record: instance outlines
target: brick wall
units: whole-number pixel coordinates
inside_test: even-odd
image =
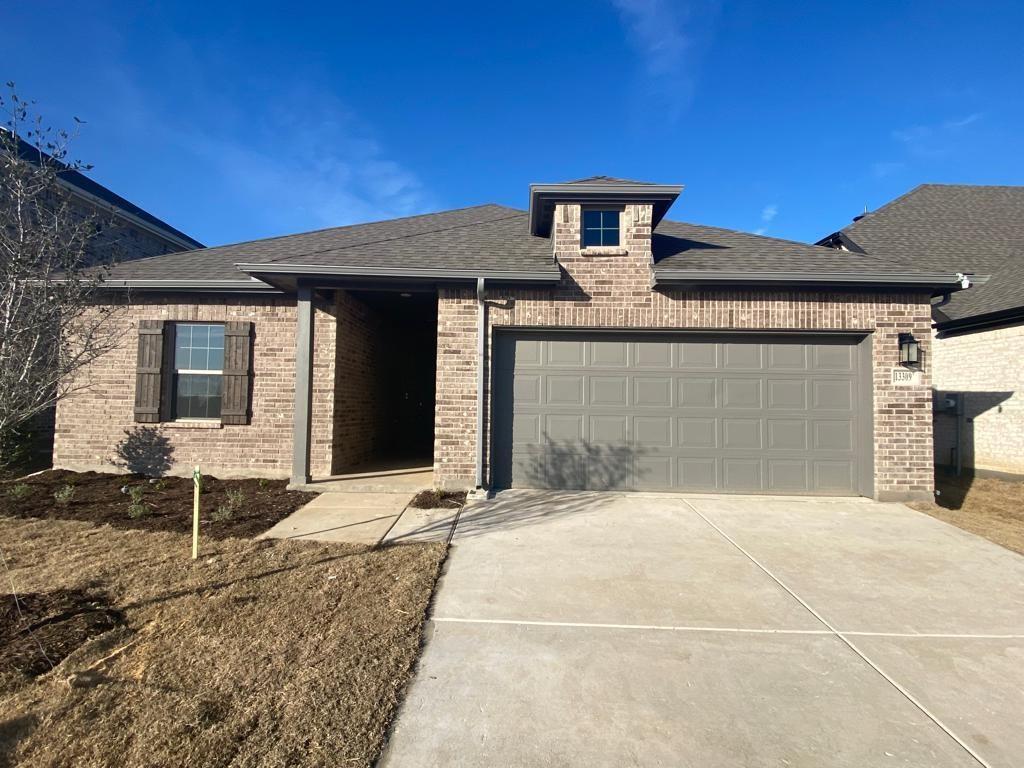
[[[138,295],[117,317],[118,331],[124,343],[79,375],[78,382],[87,387],[57,405],[54,466],[78,470],[118,470],[118,445],[124,443],[127,433],[151,430],[170,449],[171,474],[187,475],[198,462],[206,473],[222,476],[247,476],[288,477],[291,468],[293,419],[296,312],[293,298],[166,296]],[[218,322],[243,319],[254,323],[252,420],[249,425],[198,426],[171,422],[154,425],[135,425],[133,411],[138,322],[143,319]],[[335,461],[334,390],[335,346],[337,342],[338,310],[328,302],[315,310],[314,386],[311,458],[313,474],[328,475]]]
[[[1016,326],[934,340],[933,349],[933,384],[939,401],[945,393],[958,393],[963,401],[963,414],[960,421],[963,467],[1024,474],[1024,365],[1024,326]],[[941,412],[935,414],[935,455],[937,465],[952,465],[955,460],[952,450],[956,441],[957,416]]]
[[[893,387],[890,370],[898,364],[898,334],[912,331],[927,351],[930,344],[930,306],[927,294],[869,294],[784,291],[726,291],[650,290],[650,206],[626,206],[623,217],[623,253],[581,253],[579,246],[580,206],[558,205],[555,214],[554,249],[565,274],[562,284],[554,289],[488,289],[488,332],[502,326],[754,330],[847,330],[873,333],[874,380],[875,484],[879,498],[931,497],[933,486],[930,375],[927,366],[919,386]],[[469,289],[442,289],[439,296],[437,406],[435,453],[435,482],[447,486],[470,485],[474,479],[477,357],[475,292]]]
[[[329,383],[324,376],[323,385],[330,397],[330,386],[334,386],[333,439],[334,448],[332,474],[371,460],[380,446],[382,414],[377,393],[380,389],[380,356],[387,352],[381,348],[381,321],[376,312],[344,291],[337,291],[337,351],[334,362],[334,370]]]

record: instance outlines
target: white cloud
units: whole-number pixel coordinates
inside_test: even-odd
[[[673,2],[669,0],[611,0],[626,28],[628,41],[641,57],[645,76],[644,84],[648,99],[656,99],[656,105],[663,108],[662,119],[675,120],[692,98],[697,78],[699,49],[708,41],[717,7],[717,0],[689,0],[685,2]],[[699,35],[689,30],[701,30]]]
[[[768,204],[762,209],[761,216],[761,221],[765,223],[769,223],[775,219],[778,214],[779,208],[778,204]]]
[[[892,137],[906,148],[912,155],[930,157],[946,154],[955,149],[958,143],[962,141],[968,127],[983,119],[984,115],[978,112],[932,124],[920,124],[892,131]]]
[[[760,235],[765,235],[767,231],[766,228],[762,227],[755,230],[753,234]]]

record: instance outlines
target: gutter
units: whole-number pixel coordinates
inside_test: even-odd
[[[171,291],[178,290],[183,291],[214,292],[269,293],[279,294],[281,291],[261,281],[251,278],[230,280],[224,279],[213,279],[209,280],[193,279],[104,279],[98,287],[112,290],[125,289]]]
[[[560,271],[462,269],[452,268],[369,267],[361,266],[255,263],[235,263],[238,269],[249,274],[338,276],[427,279],[476,281],[484,278],[491,281],[513,282],[557,283],[561,278]]]
[[[784,272],[762,273],[739,271],[688,270],[683,269],[655,269],[652,276],[652,287],[659,285],[726,285],[731,284],[751,286],[806,286],[825,287],[848,286],[913,287],[945,288],[942,293],[950,292],[967,288],[971,282],[961,273],[924,273],[918,272],[896,273],[892,272],[884,273],[865,272],[847,273]]]

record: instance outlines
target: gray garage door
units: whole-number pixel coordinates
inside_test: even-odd
[[[870,495],[870,401],[865,377],[869,370],[867,342],[853,337],[714,336],[507,331],[496,335],[493,410],[493,466],[496,487],[667,490],[751,493]]]

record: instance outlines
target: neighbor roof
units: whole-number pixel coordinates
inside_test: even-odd
[[[139,220],[172,243],[184,248],[203,248],[202,243],[192,238],[102,185],[54,158],[44,151],[18,137],[18,152],[21,159],[38,165],[42,162],[49,162],[61,169],[57,177],[71,190],[93,203],[104,203],[116,212]]]
[[[920,269],[952,271],[990,275],[988,282],[952,296],[949,302],[936,311],[940,329],[947,321],[962,324],[975,318],[1024,308],[1024,280],[1019,279],[1024,263],[1024,186],[991,186],[923,184],[875,211],[867,214],[821,242],[841,242],[850,249],[886,255]]]
[[[560,276],[550,239],[529,234],[527,212],[496,204],[265,239],[126,262],[113,268],[108,283],[153,289],[270,290],[272,286],[291,289],[298,275],[463,280],[485,277],[515,281],[557,281]],[[735,282],[741,275],[751,283],[813,283],[822,285],[871,282],[927,285],[941,283],[943,278],[917,271],[890,259],[688,223],[661,221],[652,239],[656,283],[694,283]]]

